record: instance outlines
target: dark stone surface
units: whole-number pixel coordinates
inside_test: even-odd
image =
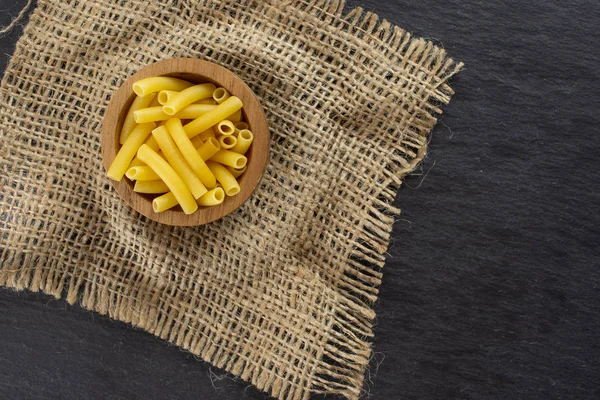
[[[373,399],[518,398],[535,399],[600,398],[600,273],[599,116],[600,78],[599,1],[449,1],[427,0],[413,1],[353,0],[350,5],[362,5],[410,31],[444,45],[453,57],[466,63],[466,68],[452,83],[457,93],[433,133],[429,155],[419,171],[407,179],[396,202],[404,210],[396,224],[377,308],[373,357],[365,388]],[[1,289],[0,294],[0,393],[2,398],[247,399],[267,398],[251,386],[144,332],[42,295]],[[20,33],[20,28],[0,40],[0,68],[4,68]],[[0,25],[8,21],[5,9],[15,14],[24,1],[0,0]]]

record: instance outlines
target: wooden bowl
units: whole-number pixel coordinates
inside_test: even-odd
[[[232,72],[214,63],[190,58],[162,60],[143,68],[125,81],[118,91],[114,93],[104,116],[101,141],[103,164],[107,171],[120,148],[119,139],[120,131],[126,115],[135,97],[132,87],[134,82],[147,77],[160,76],[176,77],[196,83],[204,83],[211,82],[228,90],[231,94],[240,98],[244,105],[242,110],[243,120],[247,123],[254,136],[254,140],[246,155],[248,160],[246,172],[238,178],[241,190],[237,195],[226,198],[222,204],[210,207],[199,207],[196,212],[186,215],[179,206],[160,213],[153,212],[152,199],[157,196],[137,193],[133,191],[134,183],[125,177],[119,182],[109,179],[122,199],[138,212],[153,220],[164,224],[180,226],[196,226],[214,221],[234,211],[248,199],[257,186],[265,170],[268,161],[270,137],[266,118],[257,98],[246,84]]]

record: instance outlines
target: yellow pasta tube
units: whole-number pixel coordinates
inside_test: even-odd
[[[228,117],[230,121],[235,122],[241,121],[242,117],[242,111],[240,110],[238,110],[230,116]]]
[[[142,166],[146,165],[136,156],[129,165],[128,169],[129,169],[133,167]]]
[[[181,91],[193,85],[194,84],[181,79],[169,77],[150,77],[148,78],[142,79],[134,83],[132,87],[135,93],[139,96],[145,96],[151,93],[155,93],[164,90]]]
[[[143,144],[138,151],[138,157],[158,174],[160,178],[168,187],[186,214],[190,214],[197,210],[197,205],[191,193],[181,178],[169,164],[147,145]]]
[[[204,104],[190,104],[177,113],[175,117],[182,119],[194,119],[216,108],[216,105]]]
[[[134,113],[134,118],[137,123],[143,123],[159,121],[165,120],[171,117],[164,113],[162,106],[156,106],[154,107],[150,107],[137,110]]]
[[[159,179],[160,180],[142,181],[136,181],[133,191],[138,193],[155,194],[160,194],[169,192],[169,188],[163,181]]]
[[[137,95],[129,109],[122,126],[119,141],[122,145],[133,130],[137,123],[134,118],[134,111],[145,108],[152,102],[156,95],[151,94],[143,97],[138,96]]]
[[[169,90],[163,90],[158,93],[157,98],[159,105],[163,105],[180,93],[181,92]]]
[[[227,168],[222,165],[208,160],[207,164],[209,168],[223,188],[227,196],[234,196],[240,192],[240,186],[236,179]]]
[[[147,181],[156,180],[160,178],[150,167],[146,166],[135,166],[131,167],[127,170],[125,175],[131,180]]]
[[[175,118],[171,118],[167,122],[165,126],[185,159],[203,184],[208,188],[213,188],[216,183],[216,179],[187,136],[183,128],[179,119]]]
[[[194,138],[189,140],[193,143],[192,144],[196,149],[204,144],[204,139],[203,141],[199,134],[198,136],[197,136]]]
[[[245,129],[249,129],[249,125],[246,122],[240,121],[234,123],[235,133],[234,133],[236,136],[240,133],[238,132]]]
[[[204,144],[204,141],[198,136],[197,136],[192,139],[191,140],[192,145],[197,149]]]
[[[141,109],[135,111],[134,118],[137,123],[141,123],[157,121],[165,121],[172,117],[164,112],[162,106],[156,106],[154,107],[149,107]],[[195,119],[216,107],[216,105],[192,104],[187,106],[176,114],[175,117],[182,119]]]
[[[159,196],[154,199],[152,203],[153,211],[159,213],[157,212],[162,212],[167,210],[179,204],[175,196],[172,192],[168,192],[163,195]]]
[[[157,153],[159,150],[159,146],[154,137],[150,135],[146,141],[143,143],[145,144]],[[143,165],[145,164],[138,159],[140,158],[136,156],[130,165],[131,166]]]
[[[234,123],[228,120],[223,120],[216,124],[213,128],[216,134],[221,135],[227,136],[232,135],[235,131]]]
[[[244,155],[248,150],[253,141],[253,133],[249,130],[245,129],[240,131],[237,138],[237,142],[231,150],[237,153]]]
[[[167,160],[176,172],[183,180],[196,200],[198,198],[207,192],[206,188],[194,172],[189,166],[184,158],[176,146],[168,132],[166,127],[162,126],[155,129],[152,133],[153,137],[155,138]]]
[[[119,182],[123,177],[129,165],[133,159],[138,149],[144,142],[149,135],[151,131],[155,127],[155,123],[148,123],[146,124],[139,124],[131,133],[127,138],[120,149],[107,172],[107,175],[112,179]]]
[[[226,99],[230,97],[230,96],[229,92],[225,89],[221,87],[217,88],[216,88],[212,94],[212,98],[219,104],[223,103]]]
[[[203,99],[196,102],[195,103],[195,104],[199,104],[216,105],[217,104],[215,100],[211,98],[206,98],[208,99]]]
[[[198,205],[203,206],[214,206],[222,203],[225,198],[225,194],[223,188],[219,187],[216,187],[205,194],[196,201]]]
[[[243,107],[243,104],[240,99],[234,96],[233,95],[212,110],[200,116],[184,126],[184,130],[188,137],[191,138],[210,128],[219,122],[225,119]]]
[[[232,149],[235,145],[236,147],[237,140],[234,136],[219,136],[218,140],[222,149]]]
[[[246,171],[247,167],[246,165],[245,167],[244,167],[240,169],[235,169],[231,167],[227,167],[228,171],[233,175],[233,177],[237,179],[240,176]]]
[[[211,160],[222,164],[228,166],[238,169],[245,167],[247,163],[247,158],[244,156],[229,150],[221,149],[215,154],[210,158]]]
[[[196,149],[199,154],[204,161],[208,160],[212,157],[221,149],[220,144],[215,138],[210,138],[199,147],[197,145]]]
[[[145,144],[149,147],[156,152],[160,151],[159,150],[159,146],[157,142],[153,136],[151,136],[143,143]]]
[[[163,111],[167,114],[172,116],[174,115],[185,107],[197,101],[210,97],[215,89],[215,85],[211,83],[205,83],[192,86],[183,90],[176,95],[169,98],[167,102],[163,104]]]
[[[204,141],[205,141],[211,138],[216,138],[216,136],[213,130],[211,129],[207,129],[207,130],[202,132],[198,135],[195,137],[199,137]]]

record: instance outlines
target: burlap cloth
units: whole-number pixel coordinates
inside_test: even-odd
[[[428,133],[435,123],[440,104],[449,102],[452,91],[445,81],[461,68],[439,48],[361,10],[343,11],[343,2],[305,1],[180,1],[40,0],[17,46],[1,84],[0,133],[0,284],[10,287],[41,291],[147,330],[248,381],[278,398],[305,399],[312,393],[336,394],[352,399],[359,397],[369,357],[373,308],[394,217],[400,210],[391,206],[402,179],[424,157]],[[193,228],[169,227],[145,219],[121,200],[109,183],[101,163],[100,136],[103,114],[112,93],[132,74],[149,63],[172,57],[195,57],[219,63],[237,73],[259,96],[268,117],[272,135],[271,162],[257,191],[241,209],[215,223]]]

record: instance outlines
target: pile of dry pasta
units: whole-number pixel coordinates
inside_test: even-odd
[[[169,77],[152,77],[137,81],[132,85],[136,96],[123,122],[119,140],[122,145],[106,174],[112,179],[119,182],[125,176],[135,182],[134,192],[160,195],[153,199],[152,206],[155,212],[165,211],[179,204],[186,214],[194,213],[199,206],[213,206],[222,203],[226,196],[234,196],[240,192],[240,186],[237,180],[246,170],[247,159],[245,155],[253,140],[253,134],[248,128],[248,124],[242,120],[242,102],[238,97],[232,96],[222,87],[217,88],[213,83],[194,84],[181,79]]]

